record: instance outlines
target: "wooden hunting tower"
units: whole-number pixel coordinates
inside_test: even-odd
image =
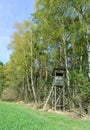
[[[57,86],[64,86],[65,84],[65,68],[54,68],[52,75],[53,75],[53,84]]]
[[[54,68],[53,71],[52,75],[53,77],[53,81],[52,86],[46,101],[44,105],[43,110],[45,110],[47,104],[49,99],[51,99],[52,104],[51,102],[52,108],[53,110],[60,109],[65,110],[65,79],[66,75],[65,77],[66,73],[65,68],[61,67],[62,68]]]

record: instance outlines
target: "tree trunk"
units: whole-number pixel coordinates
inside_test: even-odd
[[[87,43],[87,45],[88,57],[88,76],[90,80],[90,46],[87,40],[88,45]]]
[[[31,43],[30,41],[31,45],[30,47],[31,53],[31,82],[32,88],[34,99],[36,106],[37,108],[37,100],[35,91],[33,79],[33,75],[32,62],[32,55],[33,57],[32,50],[32,27],[31,29],[31,35],[30,39]]]
[[[63,40],[64,52],[65,64],[66,72],[67,84],[67,85],[69,93],[70,93],[70,81],[69,77],[68,64],[67,58],[66,47],[65,40],[65,36],[63,34],[62,38]]]

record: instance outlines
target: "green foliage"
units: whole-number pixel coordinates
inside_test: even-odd
[[[74,84],[77,88],[78,93],[84,98],[83,96],[88,95],[90,92],[90,82],[88,81],[88,77],[86,77],[83,73],[79,72],[78,72],[74,70],[75,71],[73,71],[71,76],[73,76],[70,78],[74,77]]]
[[[10,62],[6,65],[5,72],[7,81],[6,84],[7,88],[9,86],[14,86],[14,88],[15,88],[19,91],[25,94],[24,98],[26,98],[26,95],[30,95],[31,88],[30,87],[30,79],[31,67],[33,63],[31,63],[31,40],[33,41],[32,35],[32,31],[34,28],[34,27],[33,23],[32,23],[28,21],[24,21],[24,23],[20,24],[22,23],[16,23],[15,26],[17,30],[13,33],[11,41],[9,45],[9,46],[13,51],[13,53],[11,57]],[[23,91],[25,92],[22,92]]]
[[[67,0],[66,1],[60,0],[59,1],[57,0],[56,1],[52,0],[47,1],[49,0],[43,1],[37,0],[36,3],[36,10],[34,14],[34,21],[37,25],[37,29],[36,27],[37,32],[37,36],[35,36],[39,38],[42,37],[43,41],[42,40],[42,44],[47,43],[45,44],[46,46],[48,42],[48,46],[52,48],[51,54],[50,57],[52,59],[53,63],[52,67],[53,66],[54,67],[62,65],[66,67],[66,69],[69,73],[67,74],[66,75],[68,82],[69,80],[68,78],[70,73],[73,73],[70,82],[71,86],[68,86],[76,92],[74,93],[76,96],[78,91],[81,97],[87,99],[89,102],[89,96],[90,84],[87,78],[87,72],[88,58],[87,45],[89,44],[90,26],[88,23],[89,18],[90,19],[89,15],[90,5],[90,1],[88,0],[87,1],[83,0],[82,1],[76,0],[71,1]],[[74,72],[73,70],[75,70],[75,74]]]
[[[90,102],[90,82],[89,82],[87,77],[85,76],[83,72],[78,72],[74,70],[73,72],[72,70],[71,78],[71,82],[72,86],[71,84],[73,93],[73,99],[77,100],[76,101],[77,103],[78,101],[77,106],[79,102],[80,104],[81,103],[83,108],[87,108]],[[73,80],[73,84],[72,82]]]
[[[53,68],[56,67],[64,66],[66,69],[66,76],[67,86],[70,88],[71,92],[71,96],[75,96],[79,93],[80,97],[86,100],[81,100],[84,102],[88,102],[89,104],[90,94],[90,83],[89,83],[87,78],[88,66],[88,56],[87,45],[89,45],[90,37],[90,27],[89,23],[90,19],[90,0],[85,1],[85,0],[80,1],[78,0],[72,0],[74,1],[66,0],[48,0],[37,0],[36,3],[36,9],[34,14],[33,15],[34,23],[27,20],[22,23],[17,23],[15,24],[16,32],[13,33],[11,39],[9,46],[13,51],[12,55],[10,59],[10,62],[4,66],[4,71],[6,79],[5,83],[5,87],[14,86],[23,96],[22,100],[29,100],[29,99],[33,100],[33,96],[32,81],[35,88],[35,92],[37,93],[37,99],[42,100],[42,97],[46,99],[47,93],[48,91],[51,86],[51,73]],[[2,91],[3,87],[2,82],[1,82],[0,83],[0,91]],[[0,69],[1,74],[2,74],[2,66]],[[3,81],[3,79],[2,75],[0,80]],[[66,92],[66,95],[68,95],[68,92]],[[69,78],[70,75],[70,80]],[[50,83],[49,85],[47,84]]]
[[[4,88],[5,80],[4,67],[3,63],[1,61],[0,64],[0,97],[1,95],[1,94]]]
[[[30,108],[24,105],[16,104],[17,103],[12,103],[0,102],[0,129],[3,130],[13,130],[11,129],[16,130],[61,130],[59,129],[64,130],[89,130],[90,126],[90,125],[89,121],[81,120],[77,119],[76,121],[76,119],[72,119],[68,117],[63,115],[59,115],[55,113],[48,113],[40,111],[34,110],[33,110]]]
[[[8,87],[4,88],[4,89],[1,95],[1,100],[6,101],[17,101],[18,99],[18,94],[17,90],[14,89],[16,88],[11,87]]]

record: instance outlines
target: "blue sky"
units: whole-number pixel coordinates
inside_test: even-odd
[[[35,5],[35,0],[0,0],[0,61],[4,63],[6,63],[10,60],[9,59],[11,52],[12,51],[8,50],[8,44],[10,41],[10,37],[14,31],[14,27],[13,26],[15,22],[22,22],[27,19],[31,20],[29,19],[31,19],[31,15],[34,11]]]

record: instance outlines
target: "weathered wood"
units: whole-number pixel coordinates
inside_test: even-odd
[[[63,111],[65,111],[65,86],[63,86],[62,90],[63,88],[62,92],[63,90],[63,96],[62,94],[63,98]]]
[[[53,98],[55,98],[54,101],[55,99],[54,109],[56,112],[56,97],[57,99],[56,94],[57,90],[56,92],[56,86],[54,86],[55,97]]]
[[[43,108],[43,111],[45,111],[46,107],[51,95],[54,87],[54,83],[51,88],[50,92],[47,98]]]

